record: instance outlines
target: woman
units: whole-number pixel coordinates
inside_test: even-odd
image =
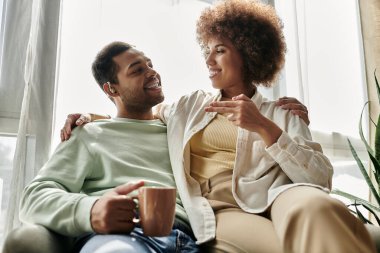
[[[199,91],[183,97],[176,103],[170,106],[160,106],[158,115],[167,125],[171,162],[178,189],[195,235],[207,252],[335,252],[375,252],[374,245],[362,223],[351,214],[345,205],[329,196],[333,170],[329,161],[322,153],[320,145],[312,141],[308,127],[298,116],[275,106],[275,102],[267,101],[257,90],[258,85],[270,86],[283,66],[286,48],[282,31],[282,25],[273,8],[255,1],[243,0],[231,0],[218,3],[204,10],[197,24],[197,38],[205,54],[212,86],[220,91],[215,96]]]
[[[184,97],[172,106],[162,106],[159,115],[167,123],[169,144],[173,170],[182,199],[188,213],[193,229],[199,241],[206,241],[216,235],[215,240],[205,243],[205,248],[213,252],[357,252],[375,252],[374,246],[363,224],[351,214],[345,205],[326,194],[330,190],[333,170],[329,161],[322,153],[320,145],[311,141],[311,136],[306,124],[296,116],[275,106],[274,102],[266,101],[255,88],[259,85],[270,86],[283,66],[286,48],[281,23],[273,8],[255,1],[243,0],[232,0],[217,3],[202,12],[197,24],[197,38],[205,54],[206,61],[213,87],[221,91],[215,97],[200,91]]]

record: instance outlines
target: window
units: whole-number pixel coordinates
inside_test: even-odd
[[[282,86],[280,90],[282,95],[300,97],[308,107],[314,139],[322,144],[325,152],[329,157],[335,169],[333,181],[333,187],[343,190],[368,200],[368,188],[352,156],[347,144],[347,135],[353,141],[361,157],[368,163],[368,158],[364,147],[359,139],[358,124],[361,110],[366,100],[364,65],[359,12],[357,0],[337,0],[333,1],[323,0],[314,1],[296,0],[275,0],[276,8],[284,23],[284,31],[288,49],[285,68],[282,77]],[[363,122],[365,131],[366,122]]]
[[[200,51],[195,39],[195,22],[200,13],[208,4],[203,1],[138,0],[125,2],[121,0],[83,0],[79,1],[64,1],[63,7],[60,69],[59,73],[55,144],[59,142],[59,130],[63,124],[67,114],[74,112],[95,112],[114,115],[114,106],[97,86],[91,74],[90,66],[97,52],[106,44],[115,40],[125,41],[135,45],[151,58],[156,69],[160,72],[167,103],[171,103],[182,95],[198,89],[213,91],[209,83],[208,74]],[[361,109],[365,99],[360,27],[357,2],[355,0],[313,1],[277,0],[274,4],[284,23],[284,30],[288,48],[286,63],[279,86],[272,90],[261,89],[265,96],[272,98],[285,95],[300,98],[307,104],[310,112],[311,126],[315,139],[323,144],[324,150],[333,162],[335,169],[334,186],[347,191],[353,190],[352,184],[361,185],[360,196],[367,198],[368,191],[348,148],[345,136],[352,136],[364,159],[368,159],[358,138],[357,127]]]
[[[91,73],[91,64],[97,53],[102,47],[113,41],[124,41],[136,46],[152,59],[154,66],[161,75],[166,104],[171,103],[183,95],[198,89],[212,90],[208,76],[208,72],[198,45],[195,38],[195,22],[200,13],[208,4],[202,1],[142,0],[125,1],[121,0],[82,0],[78,1],[64,1],[61,34],[61,50],[56,117],[55,145],[59,140],[59,130],[63,124],[67,114],[74,112],[94,112],[114,115],[115,109],[113,104],[98,87]]]
[[[12,172],[13,160],[16,144],[16,136],[12,135],[0,134],[0,153],[2,154],[2,158],[0,161],[0,201],[1,205],[0,216],[0,245],[2,244],[3,236],[4,230],[3,232],[4,227],[5,219],[9,196],[10,195],[11,181]]]

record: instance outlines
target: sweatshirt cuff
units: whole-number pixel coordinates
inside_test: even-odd
[[[78,230],[83,233],[90,232],[94,232],[92,227],[91,224],[91,211],[92,207],[96,201],[101,197],[99,196],[87,196],[83,198],[78,202],[74,217],[75,217],[75,225]]]

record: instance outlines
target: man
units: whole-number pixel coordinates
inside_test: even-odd
[[[141,52],[122,42],[113,42],[101,50],[93,63],[92,70],[96,81],[115,104],[117,109],[117,117],[96,122],[77,129],[69,141],[61,143],[51,158],[40,171],[37,177],[25,188],[21,203],[20,217],[23,222],[42,225],[62,235],[76,237],[76,249],[85,252],[157,252],[197,252],[198,248],[192,238],[192,233],[180,199],[177,194],[176,217],[171,235],[164,237],[146,237],[133,221],[136,210],[136,205],[132,197],[128,195],[143,185],[175,186],[168,153],[166,127],[161,121],[153,118],[152,107],[163,101],[160,76],[153,68],[152,61]]]

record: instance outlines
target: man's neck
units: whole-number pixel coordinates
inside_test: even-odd
[[[141,120],[151,120],[155,119],[153,115],[152,110],[147,111],[149,112],[130,112],[124,111],[122,112],[118,111],[117,116],[117,117],[121,118],[125,118]]]

